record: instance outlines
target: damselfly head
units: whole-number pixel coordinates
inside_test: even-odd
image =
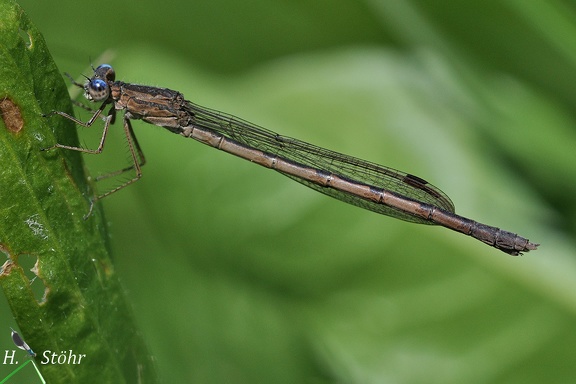
[[[88,100],[93,101],[105,101],[109,96],[110,91],[108,83],[110,82],[114,82],[115,78],[115,71],[110,65],[106,64],[102,64],[95,69],[93,77],[87,82],[84,88],[85,90],[85,96]]]

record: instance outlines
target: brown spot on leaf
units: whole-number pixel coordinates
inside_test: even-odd
[[[13,133],[17,133],[21,131],[24,125],[21,112],[19,107],[9,98],[5,97],[0,102],[0,115],[2,118],[7,129]]]
[[[7,260],[0,268],[0,276],[2,275],[6,275],[6,276],[10,275],[11,271],[14,267],[15,266],[14,264],[11,260]]]

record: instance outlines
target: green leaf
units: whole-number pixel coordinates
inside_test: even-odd
[[[85,383],[90,382],[153,382],[155,378],[150,358],[141,340],[109,256],[106,227],[101,210],[84,222],[92,191],[86,180],[81,155],[72,151],[41,151],[57,142],[78,145],[74,123],[58,117],[43,118],[42,114],[55,110],[71,112],[71,103],[60,72],[54,63],[42,37],[19,6],[11,0],[1,0],[0,5],[0,131],[0,249],[7,259],[1,269],[0,282],[24,339],[37,354],[36,361],[47,382]],[[46,364],[45,351],[85,354],[80,364]],[[26,257],[35,259],[33,271],[36,279],[30,279],[21,264]],[[8,340],[10,329],[6,323],[6,329],[0,331]],[[44,295],[35,296],[33,290],[39,288]]]

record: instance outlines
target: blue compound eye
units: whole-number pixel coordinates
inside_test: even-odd
[[[87,86],[86,92],[86,96],[89,100],[94,101],[101,101],[106,100],[109,96],[109,89],[108,85],[104,80],[100,79],[92,79]]]

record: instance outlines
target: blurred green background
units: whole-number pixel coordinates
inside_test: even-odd
[[[538,251],[515,258],[445,229],[401,222],[331,200],[278,174],[139,121],[134,126],[148,161],[142,181],[104,200],[117,269],[164,382],[239,383],[513,383],[572,382],[576,374],[576,247],[576,92],[576,1],[396,1],[232,1],[228,0],[100,2],[20,0],[21,4],[45,37],[62,72],[92,74],[87,67],[106,50],[120,80],[178,89],[197,104],[222,110],[286,135],[418,175],[444,190],[456,204],[456,213],[521,234],[542,245]],[[127,164],[127,151],[118,128],[101,156],[85,157],[93,176]],[[96,147],[99,128],[80,130],[85,146]]]

